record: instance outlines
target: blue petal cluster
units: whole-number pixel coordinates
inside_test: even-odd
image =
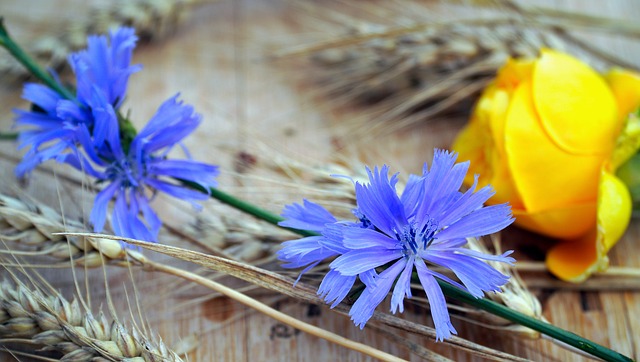
[[[416,272],[429,301],[438,341],[448,338],[457,332],[451,323],[443,293],[436,280],[441,279],[479,298],[489,291],[498,292],[509,278],[483,261],[487,260],[512,264],[516,261],[509,256],[511,251],[498,256],[479,253],[464,247],[468,237],[478,237],[499,231],[513,222],[510,205],[506,204],[482,206],[495,193],[488,185],[476,191],[477,181],[466,193],[460,190],[470,162],[456,163],[457,154],[436,149],[430,170],[425,164],[422,176],[411,175],[401,196],[396,193],[397,173],[389,177],[389,167],[367,169],[369,183],[355,182],[357,208],[353,211],[357,221],[336,220],[324,207],[306,200],[302,205],[296,204],[284,208],[282,226],[315,231],[321,235],[285,242],[277,255],[286,268],[305,267],[302,274],[327,258],[335,257],[317,292],[333,307],[345,298],[358,278],[365,284],[364,290],[352,307],[349,313],[355,324],[363,328],[381,302],[391,293],[391,312],[403,311],[403,300],[412,296],[410,284],[412,273]],[[432,265],[451,269],[459,281],[454,280],[432,269]]]
[[[111,126],[96,114],[96,107],[103,97],[117,110],[125,97],[128,80],[130,75],[142,68],[137,65],[129,65],[137,39],[133,28],[119,28],[110,32],[110,42],[103,36],[89,36],[87,49],[70,55],[68,61],[76,76],[77,95],[75,99],[66,99],[45,85],[30,83],[24,84],[23,97],[33,105],[30,111],[16,110],[16,125],[29,127],[20,131],[18,142],[18,149],[30,147],[16,170],[17,177],[23,177],[46,160],[64,158],[64,153],[78,153],[77,145],[79,140],[93,136],[96,145],[100,146],[104,139],[105,130]]]
[[[97,196],[90,218],[96,232],[102,231],[106,223],[109,201],[116,199],[110,222],[116,235],[155,242],[162,222],[150,205],[150,201],[158,191],[194,203],[209,197],[206,193],[196,191],[178,183],[176,179],[188,181],[207,189],[216,185],[218,167],[189,160],[171,160],[166,156],[177,145],[187,150],[180,142],[196,129],[202,119],[191,106],[184,104],[175,96],[165,101],[144,128],[131,140],[122,140],[127,133],[120,128],[119,108],[124,100],[130,75],[142,68],[130,63],[137,39],[133,28],[120,28],[110,32],[109,40],[103,36],[89,36],[87,49],[70,55],[68,61],[76,76],[76,95],[74,99],[66,99],[48,87],[31,83],[24,86],[24,97],[35,105],[31,111],[17,110],[16,125],[32,127],[20,132],[19,148],[31,146],[16,170],[17,176],[24,176],[39,164],[51,158],[68,164],[90,175],[105,186]]]
[[[167,158],[167,154],[178,144],[187,136],[195,130],[201,121],[201,116],[194,112],[193,107],[183,104],[176,95],[164,102],[144,128],[135,137],[126,151],[121,141],[116,114],[108,103],[104,103],[101,117],[110,119],[109,124],[113,125],[106,135],[105,141],[102,147],[96,148],[97,152],[86,152],[82,158],[75,154],[68,154],[64,161],[84,171],[107,185],[97,194],[90,218],[96,232],[103,230],[106,220],[109,201],[115,198],[115,204],[112,214],[112,226],[114,234],[149,241],[156,241],[162,222],[149,204],[154,193],[163,192],[179,199],[191,202],[197,208],[196,201],[209,199],[208,194],[188,188],[177,183],[175,179],[185,180],[198,184],[204,189],[216,186],[216,177],[219,172],[218,167],[190,160],[176,160]],[[86,145],[84,149],[89,149],[90,145]]]

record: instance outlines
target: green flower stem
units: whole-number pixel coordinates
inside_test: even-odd
[[[8,141],[17,140],[18,137],[18,133],[0,133],[0,141]]]
[[[62,96],[70,100],[75,99],[74,94],[61,85],[35,62],[9,35],[4,25],[3,18],[0,16],[0,44],[34,76],[39,79],[48,86],[56,91]]]
[[[439,285],[447,296],[474,306],[490,313],[534,330],[570,345],[606,361],[621,361],[630,362],[634,360],[619,353],[593,342],[573,333],[559,328],[555,326],[528,316],[490,300],[482,298],[478,299],[474,297],[470,294],[451,285],[443,281],[438,280]]]
[[[468,304],[498,316],[532,329],[575,347],[590,354],[606,361],[629,362],[634,360],[619,353],[577,335],[536,319],[484,298],[476,298],[470,294],[445,282],[437,280],[446,296]],[[284,219],[275,214],[239,199],[215,188],[211,188],[209,192],[211,197],[240,210],[255,217],[276,225]],[[282,227],[302,236],[314,236],[319,234],[309,231]],[[202,191],[202,187],[181,180],[184,184]]]
[[[216,188],[205,189],[198,184],[185,180],[177,179],[185,185],[194,189],[204,192],[209,193],[211,197],[248,214],[272,224],[291,231],[305,237],[310,236],[317,236],[321,234],[310,231],[279,226],[278,223],[285,219],[257,206],[239,199]]]

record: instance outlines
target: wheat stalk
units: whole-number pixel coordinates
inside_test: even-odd
[[[60,216],[48,207],[25,202],[5,195],[0,195],[0,229],[16,242],[27,242],[26,246],[39,248],[42,254],[90,267],[101,266],[108,262],[120,266],[139,266],[146,270],[157,270],[202,285],[217,292],[230,297],[275,319],[301,330],[327,340],[384,360],[397,360],[397,358],[371,347],[347,339],[290,317],[254,299],[221,284],[191,272],[152,261],[135,250],[123,248],[118,238],[106,235],[66,233],[66,237],[57,233],[55,229],[65,225],[58,221]],[[217,263],[215,270],[250,282],[276,292],[316,304],[324,304],[310,287],[305,287],[300,283],[294,288],[290,280],[275,273],[253,267],[244,263],[211,256]],[[449,342],[452,346],[480,356],[501,360],[520,361],[517,357],[493,350],[456,337]],[[434,338],[436,332],[431,328],[404,321],[397,317],[376,312],[376,317],[384,324]],[[76,254],[70,256],[69,252],[49,253],[50,250],[62,249],[68,242],[72,245],[78,245]],[[183,257],[195,253],[181,248]],[[341,313],[347,314],[347,307],[339,307]],[[68,226],[59,230],[71,230]],[[6,239],[0,231],[0,239]],[[209,267],[210,263],[200,264]],[[8,251],[15,255],[17,251]]]
[[[632,24],[626,27],[610,19],[604,19],[516,5],[510,0],[494,1],[471,1],[468,5],[497,8],[504,11],[490,19],[473,17],[466,19],[417,21],[379,5],[377,16],[394,20],[390,26],[362,20],[360,16],[333,14],[333,20],[344,27],[343,36],[312,44],[282,50],[272,54],[275,59],[290,59],[301,56],[307,56],[315,67],[312,73],[322,93],[329,97],[338,107],[345,103],[366,105],[367,117],[354,117],[351,131],[370,135],[380,132],[391,132],[420,121],[446,115],[466,115],[472,101],[495,75],[496,71],[508,57],[535,57],[543,46],[571,52],[600,69],[616,65],[638,70],[638,64],[631,64],[574,37],[568,29],[591,27],[599,30],[607,29],[612,33],[637,37],[639,28]],[[316,18],[332,17],[328,6],[299,5],[307,13]],[[425,6],[424,13],[429,14],[434,10]]]
[[[29,251],[11,250],[7,252],[13,255],[45,255],[64,261],[72,260],[76,266],[97,267],[104,265],[107,260],[116,260],[122,262],[126,261],[126,251],[119,243],[108,240],[103,240],[92,238],[68,238],[54,233],[65,230],[72,231],[81,231],[86,229],[79,223],[72,220],[65,220],[54,210],[45,205],[26,202],[0,193],[0,240],[16,242]]]
[[[104,266],[107,262],[121,266],[137,265],[146,270],[156,270],[200,284],[240,302],[256,310],[293,327],[340,345],[385,361],[403,361],[394,356],[371,347],[342,337],[289,316],[235,290],[191,272],[152,261],[137,251],[123,247],[118,239],[77,234],[60,235],[59,231],[70,230],[58,221],[60,216],[44,205],[31,205],[5,195],[0,195],[0,222],[12,232],[6,238],[0,231],[0,238],[35,246],[41,249],[39,253],[60,259],[71,260],[73,264],[78,264],[90,267]],[[56,253],[51,251],[64,249],[64,245],[71,251]],[[29,329],[27,325],[19,325],[18,330]],[[73,349],[73,358],[81,358],[74,354],[81,354]],[[17,255],[16,251],[8,250],[8,254]],[[52,219],[44,218],[44,213]],[[76,359],[83,362],[88,359]],[[162,352],[167,352],[166,347]],[[12,337],[22,337],[17,335]]]
[[[11,255],[45,255],[66,262],[71,260],[77,265],[89,267],[101,267],[106,261],[125,263],[126,252],[120,244],[112,241],[88,238],[67,237],[53,233],[64,231],[87,231],[83,224],[71,219],[63,219],[59,213],[47,206],[39,203],[31,202],[0,194],[0,239],[17,243],[23,250],[10,250]],[[273,254],[274,249],[288,237],[286,232],[277,228],[265,226],[227,212],[197,215],[195,222],[187,226],[186,231],[170,228],[175,233],[197,243],[217,255],[237,260],[257,262]]]
[[[45,293],[41,290],[30,288],[18,281],[14,282],[4,279],[0,283],[0,344],[12,346],[16,344],[29,346],[34,352],[38,348],[45,352],[55,352],[61,356],[60,361],[97,361],[126,361],[130,362],[183,361],[161,341],[156,341],[145,336],[135,328],[130,329],[117,321],[109,321],[101,311],[96,317],[89,311],[84,311],[76,299],[69,301],[62,296],[50,290]]]
[[[194,4],[198,0],[117,0],[108,2],[100,6],[94,6],[85,17],[74,17],[63,31],[58,31],[59,35],[45,35],[32,41],[27,51],[41,64],[48,68],[60,70],[66,63],[67,55],[74,51],[84,47],[86,43],[87,36],[94,34],[103,34],[113,27],[122,26],[134,27],[138,36],[144,41],[156,40],[165,38],[174,32],[179,25],[186,19],[189,6]],[[16,79],[29,77],[28,73],[21,64],[7,54],[3,54],[0,58],[0,72],[4,79],[12,78]]]
[[[314,287],[299,282],[294,288],[293,280],[280,274],[247,264],[182,248],[103,234],[83,233],[63,233],[72,236],[92,237],[100,239],[119,240],[182,260],[188,261],[215,271],[241,279],[266,289],[304,301],[324,306],[322,299],[316,295]],[[284,323],[327,340],[384,360],[392,360],[385,353],[368,346],[364,346],[329,332],[290,317],[261,303],[254,299],[243,295],[235,290],[196,274],[164,264],[152,262],[138,253],[133,259],[146,267],[179,277],[201,285],[232,298]],[[524,359],[471,342],[459,337],[454,336],[443,342],[455,348],[460,349],[481,357],[504,361],[524,361]],[[380,322],[387,326],[435,339],[435,329],[399,318],[388,314],[375,311],[372,319]],[[344,315],[348,315],[348,307],[343,304],[336,306],[333,310]]]

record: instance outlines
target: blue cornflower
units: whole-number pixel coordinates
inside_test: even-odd
[[[102,231],[105,225],[109,201],[115,198],[115,203],[112,215],[112,227],[115,235],[151,241],[156,241],[162,222],[150,205],[153,194],[159,191],[189,202],[198,207],[195,201],[209,199],[209,194],[191,189],[172,180],[176,178],[195,183],[206,189],[216,186],[215,179],[219,172],[217,166],[197,162],[190,160],[168,160],[167,155],[175,145],[180,145],[186,151],[180,141],[196,129],[202,119],[191,106],[182,104],[177,95],[164,102],[148,123],[133,139],[127,151],[121,143],[116,116],[112,106],[103,98],[103,106],[95,108],[100,110],[99,117],[110,118],[113,127],[105,132],[106,138],[104,145],[99,148],[91,148],[90,140],[81,140],[86,155],[69,154],[64,161],[97,178],[98,182],[109,183],[97,194],[90,218],[96,232]]]
[[[332,250],[336,258],[330,264],[330,272],[325,276],[321,295],[331,295],[334,307],[346,296],[344,281],[349,281],[349,290],[357,275],[367,286],[349,312],[354,323],[362,328],[371,317],[375,309],[393,288],[391,299],[391,312],[403,311],[403,299],[411,296],[410,280],[414,269],[429,299],[438,341],[447,338],[456,332],[450,321],[444,296],[436,280],[438,278],[468,292],[476,297],[482,297],[485,291],[499,291],[509,278],[482,261],[489,260],[511,264],[516,261],[508,256],[511,251],[498,256],[482,254],[463,247],[469,237],[477,237],[497,232],[513,222],[510,205],[504,204],[482,207],[495,192],[488,186],[476,191],[476,183],[465,193],[459,191],[469,166],[469,162],[455,164],[457,154],[436,150],[430,170],[425,164],[422,176],[411,176],[401,196],[396,193],[397,173],[389,178],[387,166],[367,170],[370,182],[366,184],[355,182],[357,208],[354,212],[359,221],[331,221],[324,208],[322,218],[311,219],[309,215],[317,215],[320,206],[309,202],[287,209],[284,215],[287,219],[283,224],[298,228],[309,222],[315,223],[315,230],[323,235],[316,238],[317,248],[309,247],[309,238],[286,242],[279,254],[280,259],[289,262],[284,267],[313,266],[326,258],[326,250]],[[429,268],[426,263],[451,269],[459,282]]]
[[[22,97],[32,103],[34,108],[30,111],[16,110],[16,125],[31,127],[19,133],[18,148],[30,147],[23,159],[16,169],[16,174],[21,177],[28,173],[39,164],[51,159],[64,159],[61,155],[68,152],[78,153],[77,144],[80,138],[91,137],[98,147],[105,139],[105,130],[111,126],[100,121],[95,115],[96,99],[105,98],[116,110],[125,98],[128,77],[142,67],[130,65],[132,53],[137,39],[132,28],[119,28],[110,32],[110,45],[105,36],[89,36],[87,49],[70,55],[68,61],[76,76],[77,94],[74,99],[65,99],[60,94],[44,85],[32,83],[25,84]]]

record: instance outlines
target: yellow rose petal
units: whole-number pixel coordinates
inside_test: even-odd
[[[507,114],[505,129],[505,146],[508,164],[514,183],[526,210],[531,213],[552,209],[557,209],[572,205],[594,203],[597,199],[597,192],[600,170],[604,156],[578,156],[565,152],[549,139],[548,135],[542,127],[533,108],[530,83],[524,82],[516,89]]]
[[[607,171],[603,168],[600,180],[600,184],[598,196],[598,208],[597,212],[598,232],[598,238],[602,243],[600,252],[605,253],[622,237],[630,221],[632,210],[632,205],[631,196],[627,187],[621,180],[611,173]]]
[[[583,281],[594,271],[605,269],[608,265],[608,257],[599,258],[596,246],[596,233],[595,228],[583,237],[575,240],[565,241],[556,245],[547,253],[546,264],[549,271],[562,280],[574,282],[578,283]]]
[[[471,185],[474,180],[474,173],[479,173],[483,175],[488,179],[492,176],[491,162],[487,160],[486,151],[487,146],[492,143],[486,129],[480,125],[477,119],[472,118],[470,122],[460,131],[451,148],[458,153],[458,160],[461,162],[466,161],[470,161],[470,166],[473,172],[468,172],[465,178],[465,185]]]
[[[640,106],[640,74],[619,68],[614,68],[607,73],[605,77],[617,101],[619,113],[619,117],[625,118],[628,114],[637,110]]]
[[[626,162],[635,155],[640,147],[640,118],[637,114],[631,113],[627,119],[624,128],[618,138],[616,144],[616,146],[610,159],[612,169],[616,169]]]
[[[549,270],[558,277],[564,280],[575,282],[583,281],[594,272],[606,269],[608,265],[607,253],[623,235],[628,225],[631,215],[631,198],[628,190],[622,181],[609,172],[603,166],[601,176],[598,197],[597,226],[584,236],[577,239],[563,242],[555,246],[548,252],[546,263]]]
[[[511,93],[518,87],[521,82],[530,80],[534,69],[535,59],[517,59],[509,58],[503,67],[498,72],[495,82],[496,86],[505,90]]]
[[[572,239],[582,236],[590,230],[595,228],[596,222],[596,202],[584,204],[571,205],[556,209],[545,210],[540,212],[532,213],[517,208],[513,208],[513,214],[516,219],[515,224],[526,229],[551,237],[563,239]]]
[[[622,123],[618,116],[616,101],[607,84],[602,77],[587,65],[568,55],[550,50],[543,50],[540,58],[535,67],[533,77],[533,96],[536,109],[542,124],[549,137],[560,147],[567,152],[579,155],[604,155],[611,152],[617,136],[621,129]]]
[[[523,206],[516,190],[509,171],[504,150],[504,124],[506,112],[508,108],[508,95],[504,91],[490,85],[482,95],[475,108],[470,122],[459,134],[454,142],[452,149],[460,154],[458,160],[463,161],[469,160],[471,164],[471,170],[464,179],[467,186],[472,185],[475,173],[480,175],[478,187],[482,187],[490,183],[497,193],[488,203],[494,204],[508,202],[517,207]]]

